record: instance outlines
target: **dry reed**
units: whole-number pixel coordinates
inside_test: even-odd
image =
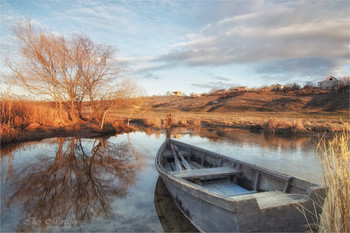
[[[283,133],[302,134],[307,132],[307,130],[304,125],[302,121],[299,119],[292,122],[288,121],[290,120],[282,119],[279,120],[275,118],[272,118],[265,123],[264,128],[264,132],[268,134]]]
[[[321,217],[321,223],[319,227],[319,231],[324,232],[350,232],[350,151],[350,126],[345,124],[345,130],[340,134],[336,134],[333,139],[327,141],[324,137],[318,144],[317,149],[322,162],[322,166],[324,177],[324,181],[327,195],[323,209],[323,213]]]

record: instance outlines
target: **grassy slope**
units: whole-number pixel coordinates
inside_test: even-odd
[[[147,125],[162,128],[166,119],[168,114],[172,113],[173,125],[187,126],[226,127],[242,128],[254,130],[265,130],[273,132],[282,133],[302,134],[309,133],[340,132],[343,128],[343,122],[350,122],[349,111],[349,92],[337,93],[329,93],[317,90],[305,93],[305,89],[300,91],[236,92],[213,95],[207,95],[196,97],[158,96],[144,98],[138,108],[130,108],[133,104],[124,105],[112,110],[110,115],[111,120],[134,119]]]
[[[144,101],[149,110],[165,112],[181,111],[194,113],[201,112],[224,113],[254,112],[257,114],[265,113],[262,115],[284,115],[284,114],[300,116],[325,117],[334,117],[349,118],[349,92],[339,93],[321,93],[310,95],[306,95],[296,92],[273,92],[267,93],[245,92],[236,93],[195,97],[176,97],[172,96],[168,97],[147,97]]]

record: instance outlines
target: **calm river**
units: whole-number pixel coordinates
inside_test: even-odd
[[[1,149],[1,232],[30,231],[70,232],[74,231],[93,232],[140,232],[195,231],[176,208],[155,169],[154,160],[157,150],[165,139],[164,132],[151,131],[129,133],[106,138],[87,139],[83,138],[54,138],[36,142],[24,143],[20,145]],[[237,159],[310,180],[312,182],[322,182],[322,177],[320,164],[315,153],[315,143],[318,138],[308,137],[280,137],[268,136],[237,129],[213,130],[200,129],[196,130],[176,129],[172,138],[232,157]]]

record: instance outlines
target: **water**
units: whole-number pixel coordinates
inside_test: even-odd
[[[113,231],[130,232],[194,231],[195,230],[177,209],[155,170],[154,163],[155,154],[165,139],[163,132],[149,131],[137,132],[106,138],[87,139],[79,138],[63,138],[47,139],[40,142],[24,143],[20,145],[1,149],[1,232],[32,231],[70,232],[74,231],[95,232],[109,232]],[[315,137],[275,137],[252,133],[243,130],[229,129],[218,131],[201,129],[195,130],[176,129],[173,136],[178,140],[227,155],[232,157],[316,182],[322,182],[322,174],[319,162],[315,154]]]

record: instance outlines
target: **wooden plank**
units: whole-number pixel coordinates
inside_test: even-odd
[[[174,148],[177,153],[180,157],[182,163],[186,169],[187,170],[192,170],[192,169],[191,167],[185,159],[183,155],[176,145],[174,144],[173,143],[174,147]]]
[[[292,177],[289,177],[288,181],[286,181],[283,191],[283,193],[285,193],[289,192],[291,180],[292,180]]]
[[[215,168],[205,168],[201,169],[187,170],[170,172],[170,174],[174,175],[180,178],[198,178],[211,176],[226,175],[236,175],[242,173],[242,171],[240,170],[235,169],[231,167],[217,167]]]
[[[192,161],[188,161],[192,167],[192,169],[196,169],[205,168],[196,162]]]
[[[172,171],[176,171],[175,164],[174,162],[170,162],[168,163],[170,166]]]
[[[205,158],[206,155],[202,152],[201,151],[202,160],[201,161],[201,165],[204,166]]]
[[[259,189],[260,183],[260,176],[261,178],[260,173],[261,172],[257,171],[255,179],[254,188],[255,192],[256,191]]]
[[[255,197],[260,209],[265,209],[274,207],[278,206],[289,205],[293,204],[298,203],[298,199],[300,199],[301,198],[299,194],[291,195],[289,194],[287,195],[281,192],[277,191],[267,191],[269,192],[264,192],[258,193]]]
[[[172,149],[175,164],[176,170],[177,171],[181,171],[183,170],[181,166],[180,162],[176,154],[174,147],[174,146],[171,142],[170,147],[171,145],[171,151]]]
[[[219,160],[218,167],[221,167],[223,162],[223,158],[220,158]]]
[[[166,149],[163,153],[163,157],[166,158],[173,158],[173,154],[171,149]],[[189,154],[191,153],[182,151],[182,154],[184,158],[187,158],[191,155]]]
[[[220,182],[205,184],[201,185],[204,186],[202,187],[216,193],[229,197],[232,196],[242,195],[256,193],[256,191],[249,191],[238,185],[231,182],[225,181],[221,182]]]
[[[170,149],[166,149],[163,153],[163,157],[166,158],[172,158],[173,156],[173,154],[171,150]]]
[[[173,170],[169,163],[167,163],[164,165],[164,169],[167,171],[173,171]]]

